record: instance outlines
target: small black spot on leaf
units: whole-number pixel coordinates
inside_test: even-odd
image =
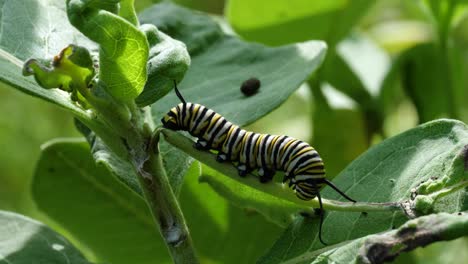
[[[260,80],[254,77],[252,77],[242,83],[240,89],[243,94],[247,96],[250,96],[258,92],[259,89],[261,84]]]

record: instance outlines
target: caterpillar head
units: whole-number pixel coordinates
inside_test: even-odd
[[[316,185],[307,181],[299,181],[294,184],[294,188],[297,197],[303,200],[310,200],[316,197],[317,193],[319,190]]]
[[[314,183],[312,179],[306,179],[311,176],[307,175],[297,175],[291,176],[287,175],[284,182],[285,182],[289,180],[288,186],[294,190],[298,198],[304,200],[310,200],[314,198],[319,190],[317,187],[317,183]]]
[[[161,120],[161,121],[164,127],[173,130],[179,130],[180,128],[178,124],[177,119],[178,113],[176,107],[173,107]]]

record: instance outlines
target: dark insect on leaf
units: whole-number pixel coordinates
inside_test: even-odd
[[[261,84],[260,80],[254,77],[252,77],[242,83],[240,89],[243,94],[247,96],[250,96],[258,92],[259,89]]]

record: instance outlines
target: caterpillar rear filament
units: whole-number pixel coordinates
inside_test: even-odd
[[[174,81],[176,94],[182,103],[171,109],[162,119],[163,126],[168,129],[188,131],[191,135],[199,139],[193,146],[200,150],[214,150],[218,151],[216,159],[220,162],[236,162],[239,175],[244,177],[255,169],[258,169],[259,180],[263,183],[271,181],[276,171],[284,171],[283,183],[289,182],[289,186],[295,191],[298,198],[304,200],[309,200],[317,197],[320,205],[320,213],[319,240],[324,244],[321,235],[323,219],[323,209],[320,190],[324,185],[328,185],[350,201],[355,202],[325,178],[325,170],[323,161],[317,151],[307,143],[290,137],[256,133],[244,130],[228,121],[218,113],[199,104],[186,102],[178,90]]]

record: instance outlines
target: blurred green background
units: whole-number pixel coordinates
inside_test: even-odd
[[[339,172],[348,162],[367,149],[369,144],[374,144],[384,138],[396,134],[413,127],[423,120],[420,106],[424,105],[424,101],[411,100],[411,91],[402,89],[401,82],[390,82],[385,89],[394,89],[399,91],[391,104],[386,109],[381,133],[366,134],[370,126],[365,126],[360,107],[353,99],[329,85],[322,85],[320,96],[324,97],[332,112],[323,112],[316,95],[306,84],[289,98],[287,102],[273,112],[250,126],[251,130],[274,134],[285,134],[311,142],[319,149],[338,151],[345,145],[350,152],[335,158],[330,169],[333,175]],[[41,144],[51,139],[59,137],[76,137],[80,134],[74,129],[72,116],[59,108],[2,85],[0,89],[0,167],[0,209],[18,212],[36,218],[42,217],[35,207],[30,195],[29,186],[36,162],[39,157]],[[364,36],[369,42],[368,49],[376,51],[367,55],[362,53],[362,59],[355,62],[359,64],[369,64],[362,67],[369,70],[364,74],[375,78],[375,80],[362,81],[384,83],[383,75],[390,71],[392,62],[396,61],[400,54],[421,43],[437,42],[440,35],[435,31],[437,27],[424,6],[425,1],[381,0],[369,7],[365,14],[354,27],[353,35]],[[292,38],[270,37],[266,34],[275,28],[263,31],[250,30],[249,12],[245,12],[246,17],[234,17],[231,13],[236,11],[234,3],[228,10],[224,1],[216,0],[176,0],[177,4],[222,16],[226,11],[239,35],[247,40],[261,42],[271,45],[277,45],[301,40],[301,32],[291,34]],[[403,263],[461,263],[468,259],[468,242],[466,238],[451,242],[439,243],[402,256],[397,260]],[[468,16],[461,12],[455,14],[456,23],[450,32],[450,45],[457,47],[457,58],[465,66],[455,69],[461,71],[457,76],[468,76]],[[468,122],[468,82],[466,77],[459,84],[463,93],[453,95],[461,105],[456,117],[466,123]],[[330,137],[334,133],[340,134],[340,127],[346,119],[353,124],[352,129],[340,136]],[[136,0],[137,10],[141,10],[153,2],[148,0]],[[454,117],[450,112],[446,115],[438,112],[435,117]],[[256,9],[254,13],[262,16],[261,10]],[[372,72],[373,68],[384,67],[384,69]],[[435,102],[442,98],[426,98]],[[319,27],[322,25],[306,25],[310,27]],[[344,45],[343,49],[354,47]],[[332,74],[341,75],[338,70]],[[289,13],[285,12],[282,16],[287,17]]]

